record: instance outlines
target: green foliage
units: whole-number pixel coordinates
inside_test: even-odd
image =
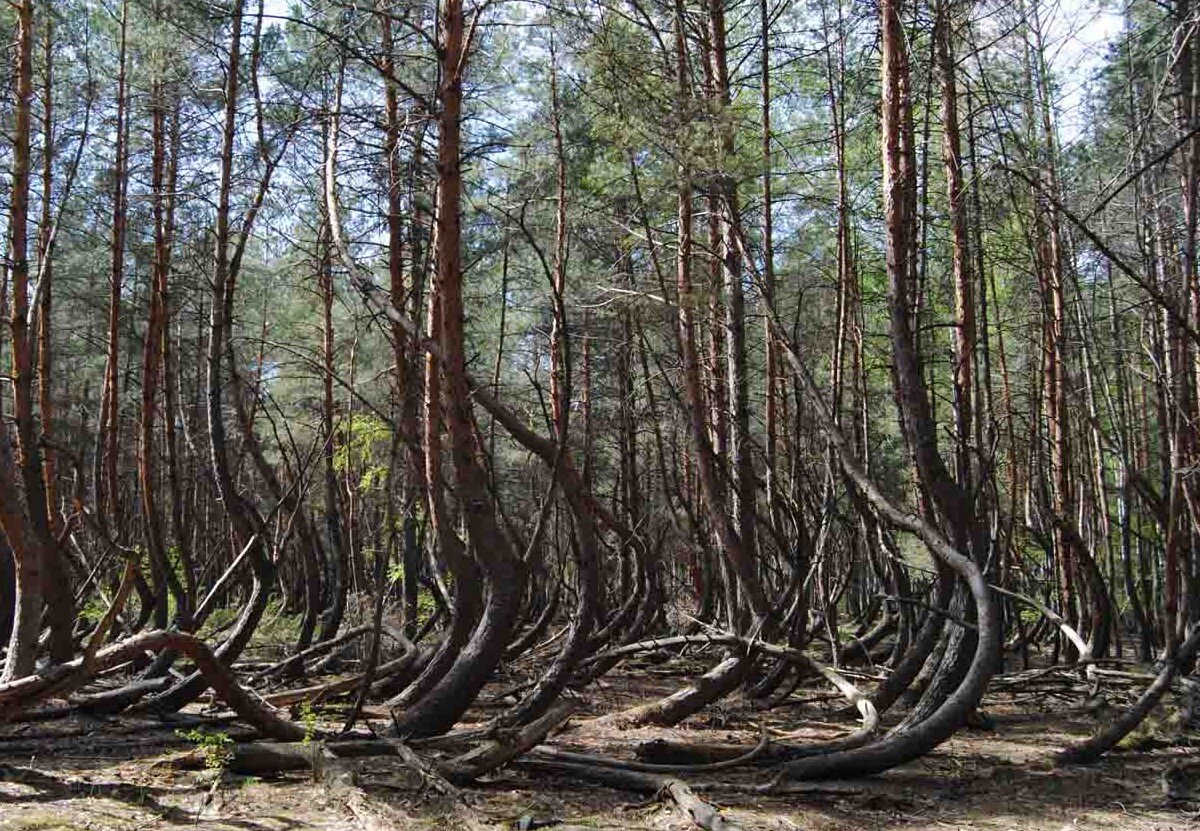
[[[308,701],[304,701],[299,708],[299,719],[304,729],[304,736],[302,742],[304,745],[310,744],[317,734],[319,728],[320,712]]]
[[[107,603],[101,598],[97,596],[91,596],[79,611],[79,615],[85,620],[92,624],[96,624],[102,619],[106,612],[108,607]]]
[[[232,758],[233,750],[233,740],[226,732],[210,732],[197,727],[189,730],[177,730],[176,735],[193,743],[201,751],[207,768],[213,770],[225,769]]]
[[[302,613],[285,614],[283,600],[275,599],[270,602],[261,622],[254,632],[253,643],[266,646],[290,646],[295,640],[301,623]]]
[[[432,592],[422,586],[417,593],[418,604],[417,608],[418,620],[425,620],[434,614],[436,607]],[[388,580],[396,585],[404,582],[405,571],[402,563],[394,563],[388,570]]]
[[[389,581],[395,584],[399,584],[403,583],[405,572],[404,565],[398,562],[392,564],[388,570],[388,577]]]
[[[387,465],[377,461],[384,455],[383,451],[392,436],[388,425],[376,415],[365,413],[353,413],[339,421],[337,426],[338,442],[334,457],[334,467],[338,473],[343,474],[352,469],[361,470],[358,487],[365,492],[383,488],[386,481]]]

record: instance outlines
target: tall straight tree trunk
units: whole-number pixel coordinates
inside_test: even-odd
[[[1200,67],[1196,58],[1195,7],[1191,0],[1176,0],[1172,13],[1176,26],[1176,116],[1178,133],[1191,136],[1180,148],[1180,184],[1183,225],[1181,284],[1178,289],[1178,310],[1185,323],[1193,324],[1200,319],[1200,277],[1197,260],[1198,229],[1200,204],[1200,140],[1192,133],[1200,120]],[[1195,421],[1200,403],[1200,356],[1189,337],[1179,337],[1176,372],[1181,376],[1176,385],[1175,406],[1181,411],[1176,417],[1178,428],[1176,440],[1180,465],[1187,470],[1195,465],[1198,441]],[[1182,580],[1189,589],[1183,594],[1174,626],[1178,629],[1171,639],[1181,638],[1187,626],[1200,617],[1200,608],[1194,608],[1198,602],[1192,552],[1196,538],[1195,520],[1189,516],[1200,501],[1200,489],[1192,476],[1182,476],[1180,482],[1181,498],[1188,501],[1191,511],[1180,511],[1179,566]]]
[[[333,315],[334,294],[332,264],[331,235],[327,213],[318,237],[318,290],[321,298],[322,320],[322,399],[321,420],[324,444],[322,449],[324,518],[326,549],[328,555],[329,593],[321,621],[320,640],[327,640],[336,636],[344,615],[349,584],[347,547],[342,520],[341,502],[335,463],[337,437],[336,433],[334,384],[335,338]],[[340,100],[344,66],[338,69],[335,97]]]
[[[420,457],[416,447],[418,443],[416,417],[417,395],[413,350],[402,326],[394,323],[391,328],[393,353],[395,406],[400,412],[400,440],[404,442],[402,484],[400,503],[404,505],[402,550],[404,614],[405,630],[409,637],[415,636],[418,615],[420,555],[416,543],[416,517],[410,507],[417,489]],[[404,268],[405,264],[402,163],[399,155],[402,124],[398,92],[394,83],[385,79],[384,153],[387,170],[387,216],[389,289],[394,304],[403,309],[406,295]],[[388,76],[396,71],[391,0],[379,0],[379,20],[381,36],[382,68]],[[396,534],[401,529],[392,527],[388,533]]]
[[[724,170],[718,176],[716,205],[719,210],[719,243],[724,291],[727,344],[725,381],[728,392],[730,465],[732,476],[732,508],[735,518],[736,545],[725,552],[737,576],[740,589],[755,617],[765,621],[771,613],[760,585],[757,560],[756,505],[757,482],[752,458],[745,311],[743,230],[736,181],[731,170]],[[735,151],[733,126],[724,119],[732,103],[726,41],[727,37],[724,0],[709,0],[709,55],[714,99],[719,108],[718,151],[723,165],[733,165]]]
[[[216,213],[214,278],[208,342],[206,398],[210,454],[218,493],[241,544],[249,543],[258,530],[249,518],[247,506],[235,485],[229,455],[223,406],[225,381],[224,365],[227,354],[227,343],[233,323],[235,277],[231,263],[231,251],[234,233],[231,226],[233,175],[240,83],[244,0],[235,0],[231,20],[230,48],[226,63],[225,107],[222,135],[221,165]]]
[[[74,601],[70,579],[58,543],[61,526],[57,506],[55,457],[50,441],[53,414],[51,337],[51,291],[54,275],[54,243],[57,222],[53,208],[53,175],[55,158],[53,72],[54,42],[53,10],[47,9],[43,26],[44,75],[42,89],[43,119],[42,198],[38,245],[38,281],[35,298],[29,301],[25,338],[36,338],[37,406],[40,418],[36,424],[29,423],[22,439],[22,460],[31,524],[43,541],[44,561],[42,567],[45,578],[44,593],[51,633],[50,650],[52,659],[64,662],[73,654]],[[60,200],[66,200],[85,145],[90,115],[89,109],[85,114],[82,132],[60,196]],[[23,420],[33,420],[32,388],[17,391],[18,432]],[[37,446],[30,447],[35,429]],[[30,373],[34,369],[31,356]]]
[[[937,63],[942,85],[943,160],[946,178],[951,231],[955,316],[953,381],[957,479],[969,489],[973,480],[971,454],[974,378],[974,358],[976,335],[973,282],[967,232],[967,213],[958,111],[957,73],[954,44],[954,28],[957,17],[955,0],[943,0],[938,9],[935,34]]]
[[[170,277],[171,254],[173,250],[180,146],[180,100],[172,89],[168,128],[168,158],[166,162],[163,247],[165,252],[164,281],[160,288],[163,317],[161,347],[161,362],[163,378],[163,441],[166,453],[170,502],[171,536],[175,541],[183,583],[177,616],[184,631],[191,631],[193,627],[192,615],[197,601],[197,575],[185,500],[184,475],[179,456],[179,442],[176,425],[181,416],[179,401],[179,383],[172,345],[171,330],[173,317],[171,308]]]
[[[120,392],[119,387],[121,307],[125,268],[128,131],[127,52],[128,0],[122,0],[120,13],[112,209],[111,258],[106,358],[98,432],[99,439],[96,482],[97,508],[116,522],[120,508],[118,469]]]
[[[15,7],[17,28],[14,67],[15,90],[11,182],[9,195],[8,242],[9,276],[12,298],[10,321],[14,399],[20,443],[22,427],[22,412],[31,406],[21,398],[30,395],[33,371],[26,328],[29,277],[28,236],[31,143],[33,6],[32,0],[26,0]],[[16,680],[33,672],[43,603],[43,551],[21,499],[15,471],[18,463],[23,475],[26,465],[13,458],[8,429],[0,429],[0,520],[15,563],[16,609],[1,683]],[[22,454],[37,447],[19,447]]]
[[[759,7],[761,38],[761,64],[760,73],[761,99],[762,229],[763,262],[762,285],[763,301],[773,312],[776,306],[776,285],[774,251],[773,198],[773,141],[771,112],[772,102],[771,69],[771,17],[769,0],[760,0]],[[765,324],[764,333],[766,367],[765,392],[766,485],[768,510],[774,513],[777,505],[779,407],[778,398],[780,389],[778,348],[770,331],[770,326]]]
[[[1133,533],[1135,493],[1131,475],[1134,469],[1136,453],[1134,388],[1129,367],[1124,360],[1114,361],[1115,398],[1114,417],[1119,451],[1117,461],[1116,504],[1120,541],[1120,556],[1124,589],[1138,633],[1138,657],[1145,662],[1152,660],[1154,640],[1154,626],[1135,572],[1137,556],[1134,550]],[[1136,233],[1144,265],[1148,273],[1153,273],[1154,263],[1151,248],[1147,243],[1152,233],[1151,223],[1147,217],[1145,183],[1134,182],[1133,202],[1136,218]],[[1134,79],[1136,60],[1132,39],[1126,39],[1124,61],[1127,72],[1126,97],[1128,108],[1128,130],[1135,131],[1142,122],[1142,114]],[[1126,341],[1124,318],[1118,315],[1118,297],[1110,267],[1108,286],[1109,331],[1118,354],[1123,354],[1122,348]],[[1126,11],[1125,26],[1127,31],[1133,28],[1132,9]],[[1139,165],[1145,165],[1146,151],[1139,153]]]
[[[186,621],[188,600],[168,559],[165,531],[157,493],[156,416],[165,342],[169,335],[166,309],[170,262],[167,193],[167,130],[163,82],[155,77],[150,90],[152,149],[151,167],[154,239],[149,309],[143,352],[141,404],[137,450],[139,487],[146,530],[147,547],[155,596],[154,625],[161,629],[167,627],[169,612],[168,592],[175,597],[177,608]]]
[[[1057,169],[1057,142],[1051,106],[1042,28],[1037,3],[1030,4],[1030,29],[1033,36],[1033,77],[1043,156],[1042,161],[1048,194],[1034,193],[1039,204],[1036,242],[1043,301],[1043,404],[1045,412],[1051,486],[1052,538],[1059,568],[1061,613],[1068,624],[1075,628],[1079,621],[1077,575],[1081,553],[1077,549],[1077,535],[1070,533],[1069,525],[1073,526],[1076,506],[1070,437],[1070,419],[1067,406],[1066,303],[1064,270],[1067,266],[1058,211],[1049,202],[1059,202],[1061,193]]]
[[[550,342],[550,389],[552,424],[558,441],[565,442],[570,406],[570,379],[566,351],[568,347],[564,306],[565,302],[568,234],[567,219],[567,172],[561,120],[557,59],[552,41],[550,49],[551,130],[555,155],[555,237],[551,275],[553,317]]]
[[[53,207],[54,162],[55,158],[53,91],[54,73],[54,14],[49,11],[43,24],[43,79],[42,94],[43,116],[42,201],[38,244],[39,284],[37,289],[39,300],[37,337],[38,349],[38,403],[43,451],[43,476],[46,498],[46,509],[51,533],[57,538],[61,525],[58,514],[56,458],[49,440],[52,436],[54,414],[52,372],[52,315],[54,226]]]
[[[827,37],[825,72],[837,176],[837,208],[836,253],[837,271],[836,331],[831,356],[831,407],[838,424],[842,424],[846,383],[846,348],[850,349],[849,383],[850,387],[851,441],[865,464],[869,466],[867,458],[868,438],[868,417],[865,392],[866,387],[859,284],[855,263],[846,144],[845,91],[846,68],[845,61],[845,16],[841,0],[833,0],[837,5],[836,29],[831,30],[826,3],[822,4],[822,21]],[[831,37],[836,40],[836,45],[827,41]]]

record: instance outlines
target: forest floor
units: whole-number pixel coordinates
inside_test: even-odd
[[[269,780],[216,775],[217,771],[180,771],[162,762],[192,745],[182,730],[157,720],[72,718],[0,728],[0,831],[62,831],[191,828],[231,831],[304,831],[308,829],[446,829],[450,831],[513,828],[557,821],[579,828],[669,830],[693,827],[671,802],[571,780],[530,774],[515,765],[457,796],[436,794],[394,759],[374,757],[353,762],[359,786],[348,790],[328,787],[301,773]],[[1084,707],[1076,695],[1042,689],[991,695],[985,705],[993,730],[966,730],[925,758],[875,778],[824,784],[811,794],[766,796],[714,792],[706,797],[742,829],[790,831],[853,831],[877,829],[1165,829],[1200,828],[1200,805],[1176,807],[1165,803],[1159,776],[1168,764],[1200,757],[1187,737],[1176,743],[1144,741],[1156,749],[1123,750],[1092,766],[1056,768],[1051,755],[1071,739],[1089,734],[1106,716],[1104,707]],[[636,742],[661,736],[694,742],[756,743],[762,726],[791,732],[793,741],[828,739],[852,726],[819,691],[809,691],[809,700],[765,711],[739,699],[722,702],[674,729],[623,729],[592,719],[673,690],[687,679],[686,666],[645,666],[613,673],[590,692],[578,715],[551,742],[558,747],[627,758]],[[748,768],[708,775],[707,780],[751,785],[768,780],[767,770]]]

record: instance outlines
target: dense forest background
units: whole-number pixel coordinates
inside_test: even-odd
[[[990,682],[1053,678],[1111,698],[1111,717],[1062,752],[1061,761],[1095,760],[1136,729],[1169,690],[1191,691],[1200,639],[1200,275],[1197,264],[1200,128],[1197,8],[1188,0],[1132,0],[1115,8],[1066,8],[1032,0],[624,0],[613,2],[19,0],[0,10],[11,58],[2,68],[4,261],[0,457],[0,721],[36,721],[66,714],[191,714],[209,688],[263,736],[300,744],[320,732],[330,755],[395,754],[459,785],[514,762],[643,790],[670,782],[677,802],[708,808],[676,774],[767,767],[773,782],[879,773],[919,757],[978,720]],[[777,736],[711,756],[682,744],[655,762],[551,752],[542,742],[606,683],[649,657],[666,662],[704,658],[674,692],[605,715],[622,724],[671,726],[733,699],[769,709],[832,688],[847,730],[814,744]],[[1084,56],[1074,36],[1114,27],[1101,55]]]

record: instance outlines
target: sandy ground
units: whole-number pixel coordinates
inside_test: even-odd
[[[96,831],[177,828],[282,831],[289,829],[433,829],[455,831],[556,822],[600,829],[685,829],[693,827],[672,803],[577,781],[529,774],[514,766],[456,798],[434,793],[393,759],[373,758],[354,762],[359,788],[333,789],[299,773],[270,780],[215,776],[213,771],[177,771],[161,762],[190,744],[158,721],[71,719],[0,728],[0,831]],[[1087,711],[1065,695],[1025,695],[1017,699],[997,694],[986,702],[995,730],[966,730],[926,758],[873,779],[841,782],[822,792],[780,798],[715,792],[710,798],[730,820],[744,829],[851,831],[878,829],[1054,829],[1200,829],[1200,805],[1168,806],[1161,791],[1160,775],[1165,766],[1200,754],[1180,746],[1116,753],[1095,766],[1056,769],[1051,754],[1071,738],[1088,734],[1105,715]],[[792,704],[765,712],[744,701],[723,703],[673,729],[621,729],[592,719],[676,686],[686,678],[665,668],[645,669],[612,676],[590,693],[583,710],[553,742],[562,747],[626,757],[636,741],[663,736],[686,740],[754,744],[763,726],[799,732],[796,740],[837,736],[828,704]],[[746,785],[767,781],[768,771],[750,769],[718,774],[721,782]]]

